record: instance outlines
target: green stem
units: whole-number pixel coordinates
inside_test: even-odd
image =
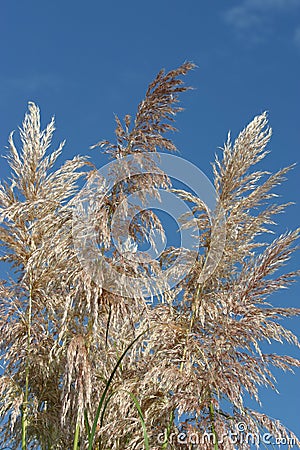
[[[169,441],[169,439],[171,432],[172,427],[174,419],[174,412],[172,409],[170,416],[170,418],[168,426],[166,432],[164,443],[162,445],[162,450],[163,450],[167,449]]]
[[[188,330],[186,334],[185,346],[184,348],[182,360],[180,366],[180,371],[181,373],[184,367],[184,362],[186,355],[189,336],[193,327],[196,316],[197,309],[199,296],[202,291],[204,286],[199,284],[196,291],[195,297],[195,301],[193,305],[192,313],[190,321]]]
[[[97,427],[98,421],[102,408],[105,399],[113,379],[116,372],[121,364],[122,361],[128,351],[142,335],[143,335],[149,330],[145,330],[145,331],[141,333],[129,344],[120,357],[117,362],[107,382],[99,403],[92,426],[90,435],[89,440],[88,450],[92,450]]]
[[[143,414],[141,408],[140,404],[134,394],[128,391],[126,391],[130,396],[134,403],[136,407],[141,421],[143,432],[144,442],[145,450],[150,450],[148,434],[147,433],[146,426]]]
[[[215,417],[213,405],[211,400],[210,402],[209,408],[210,414],[211,428],[214,439],[214,450],[218,450],[218,437],[215,428]]]
[[[74,441],[73,450],[78,450],[79,446],[79,439],[80,429],[80,425],[78,421],[77,421],[75,433],[74,437]]]
[[[28,309],[27,332],[27,355],[25,371],[25,391],[24,398],[22,406],[22,450],[26,450],[27,442],[28,415],[28,409],[29,387],[29,383],[30,351],[31,336],[32,304],[32,279],[30,274],[29,285],[29,298]]]

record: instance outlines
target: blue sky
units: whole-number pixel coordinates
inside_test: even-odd
[[[133,114],[148,84],[163,66],[168,70],[176,67],[186,60],[194,62],[199,67],[189,75],[186,81],[197,89],[184,94],[182,99],[185,110],[178,118],[177,125],[181,131],[173,137],[183,157],[193,162],[211,178],[211,162],[217,149],[225,140],[229,129],[234,136],[256,115],[267,110],[274,132],[270,147],[272,152],[265,161],[264,168],[275,170],[294,162],[299,163],[280,190],[284,200],[298,202],[278,219],[277,233],[298,226],[300,213],[299,199],[300,103],[300,0],[286,0],[192,1],[164,0],[115,2],[87,1],[64,1],[10,0],[1,2],[0,27],[0,150],[4,155],[9,132],[20,125],[29,100],[34,101],[40,106],[44,125],[55,113],[57,126],[56,141],[67,139],[64,156],[68,158],[77,154],[89,154],[98,166],[108,161],[96,150],[90,151],[88,147],[101,139],[113,137],[114,121],[113,112],[121,116],[127,113]],[[279,395],[262,391],[263,409],[272,416],[278,418],[300,435],[298,398],[300,370],[294,375],[277,373]],[[300,284],[274,297],[276,304],[298,306],[300,289]],[[276,351],[300,356],[298,352],[289,347],[274,346]],[[299,335],[300,320],[291,320],[287,325]],[[300,259],[299,253],[290,264],[290,268],[299,267]],[[1,177],[8,175],[4,159],[0,166]]]

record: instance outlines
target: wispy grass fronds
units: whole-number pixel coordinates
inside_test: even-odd
[[[199,449],[235,449],[232,443],[220,438],[235,432],[241,421],[249,433],[267,432],[274,436],[290,438],[299,446],[300,441],[278,421],[246,408],[245,392],[260,402],[260,386],[276,389],[273,367],[291,371],[300,366],[299,359],[264,351],[263,342],[287,342],[299,347],[298,338],[279,321],[300,314],[300,309],[272,306],[272,294],[294,282],[300,272],[284,270],[296,248],[299,229],[275,237],[271,243],[266,235],[274,232],[276,214],[282,213],[290,203],[278,204],[276,191],[292,166],[272,174],[263,167],[271,134],[266,114],[259,115],[232,141],[230,136],[213,164],[214,184],[217,192],[216,217],[211,221],[209,208],[197,194],[173,188],[168,174],[160,170],[154,157],[159,150],[176,151],[169,133],[174,131],[174,117],[181,109],[178,103],[180,93],[188,90],[181,79],[195,66],[187,63],[167,73],[161,71],[149,86],[133,120],[127,114],[123,122],[116,116],[116,142],[101,141],[95,146],[104,149],[114,161],[110,176],[114,186],[98,201],[94,194],[104,192],[107,180],[102,179],[87,158],[78,156],[56,168],[63,151],[64,142],[54,151],[50,150],[54,127],[54,119],[42,131],[39,108],[31,102],[20,132],[22,148],[18,150],[11,133],[7,160],[11,168],[11,178],[0,186],[0,238],[3,255],[0,259],[9,263],[10,277],[0,282],[0,346],[1,364],[0,387],[0,441],[15,450],[23,443],[23,448],[38,449],[134,450],[145,448],[165,450],[178,447],[177,437],[181,433],[201,437],[212,433],[215,443],[200,441]],[[88,205],[88,217],[100,251],[120,276],[110,282],[113,286],[122,287],[122,276],[156,275],[175,262],[180,250],[169,246],[155,261],[141,261],[139,266],[126,258],[140,242],[150,241],[154,231],[164,238],[164,227],[155,212],[147,209],[147,195],[159,197],[158,188],[178,195],[192,211],[182,217],[182,228],[199,232],[199,251],[191,271],[175,288],[166,290],[163,277],[151,305],[145,293],[133,286],[130,292],[115,291],[99,284],[81,265],[74,243],[73,215],[75,207],[84,199]],[[111,235],[111,226],[117,211],[122,211],[123,218],[132,217],[123,255],[118,252]],[[214,271],[204,280],[200,275],[209,263],[214,246],[213,229],[221,223],[225,226],[224,250]],[[139,207],[130,202],[131,193],[142,201]],[[79,192],[80,179],[87,179],[86,187]],[[76,231],[89,236],[88,230],[83,226]],[[239,443],[235,448],[251,449],[246,443]],[[138,166],[146,170],[132,176]]]

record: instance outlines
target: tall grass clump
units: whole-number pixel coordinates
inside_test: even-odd
[[[299,447],[300,441],[278,421],[247,407],[247,393],[259,403],[259,385],[276,389],[271,367],[289,370],[300,365],[297,359],[263,351],[263,342],[284,341],[300,346],[297,337],[280,323],[280,319],[299,315],[300,309],[273,306],[270,295],[293,282],[298,273],[282,270],[294,250],[299,229],[280,235],[270,242],[266,237],[274,223],[274,216],[284,211],[288,204],[276,203],[275,189],[284,179],[289,167],[272,174],[262,168],[271,134],[265,113],[258,116],[232,142],[230,136],[212,165],[216,196],[216,215],[212,218],[203,200],[187,190],[175,189],[169,176],[155,163],[158,150],[173,152],[177,150],[168,133],[175,131],[174,117],[181,109],[178,105],[178,95],[188,89],[181,79],[194,65],[186,63],[167,73],[161,71],[149,86],[133,120],[128,114],[123,121],[116,117],[116,142],[101,141],[92,148],[102,148],[117,165],[121,162],[126,177],[121,178],[115,169],[109,174],[115,181],[109,191],[88,157],[77,156],[58,166],[64,143],[55,150],[50,150],[54,128],[54,120],[41,130],[39,107],[31,102],[20,131],[21,149],[17,146],[11,133],[6,158],[11,170],[10,178],[0,185],[0,237],[2,248],[1,261],[8,263],[9,275],[0,282],[0,355],[1,361],[0,392],[0,443],[12,449],[73,449],[122,450],[195,448],[204,449],[250,449],[248,442],[235,443],[230,439],[242,422],[248,434],[259,435],[265,432],[288,439]],[[157,213],[146,208],[148,196],[156,196],[159,189],[178,195],[189,207],[192,214],[182,216],[182,227],[199,233],[199,250],[191,270],[175,287],[168,288],[162,275],[154,293],[149,289],[154,301],[141,289],[121,290],[124,276],[151,278],[163,273],[163,269],[175,263],[180,249],[170,246],[155,260],[141,260],[138,265],[127,256],[136,251],[135,244],[151,240],[154,232],[164,238],[164,229]],[[89,221],[93,226],[99,251],[117,274],[109,286],[100,282],[93,271],[86,270],[74,243],[74,214],[82,197],[87,201]],[[201,276],[211,256],[213,226],[221,223],[224,230],[224,247],[214,270],[205,278]],[[122,207],[123,217],[132,216],[124,253],[120,253],[112,239],[111,228]],[[131,195],[139,196],[142,207],[130,202]],[[181,432],[188,436],[184,446],[177,440]],[[147,167],[143,173],[132,172],[134,167]],[[77,232],[88,240],[84,227]],[[97,274],[103,275],[104,267],[99,264]]]

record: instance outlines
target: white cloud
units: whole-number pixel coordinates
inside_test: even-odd
[[[262,10],[271,10],[269,9],[278,10],[289,10],[292,8],[300,6],[300,0],[247,0],[243,3],[247,3],[250,8],[254,8]]]
[[[260,25],[261,21],[260,17],[257,13],[250,10],[244,5],[240,5],[230,9],[225,14],[225,21],[229,24],[235,27],[240,30],[245,30],[249,28],[255,27]]]
[[[41,89],[56,90],[61,87],[61,80],[54,74],[47,74],[37,74],[18,76],[7,78],[1,78],[1,87],[7,89],[13,89],[21,91],[25,91],[29,93],[37,93],[35,92]]]
[[[294,33],[294,42],[300,50],[300,26],[298,27],[297,27]]]
[[[299,7],[300,7],[300,0],[243,0],[240,4],[229,9],[224,13],[224,18],[227,23],[240,31],[252,30],[261,31],[265,26],[272,13],[288,13]]]

